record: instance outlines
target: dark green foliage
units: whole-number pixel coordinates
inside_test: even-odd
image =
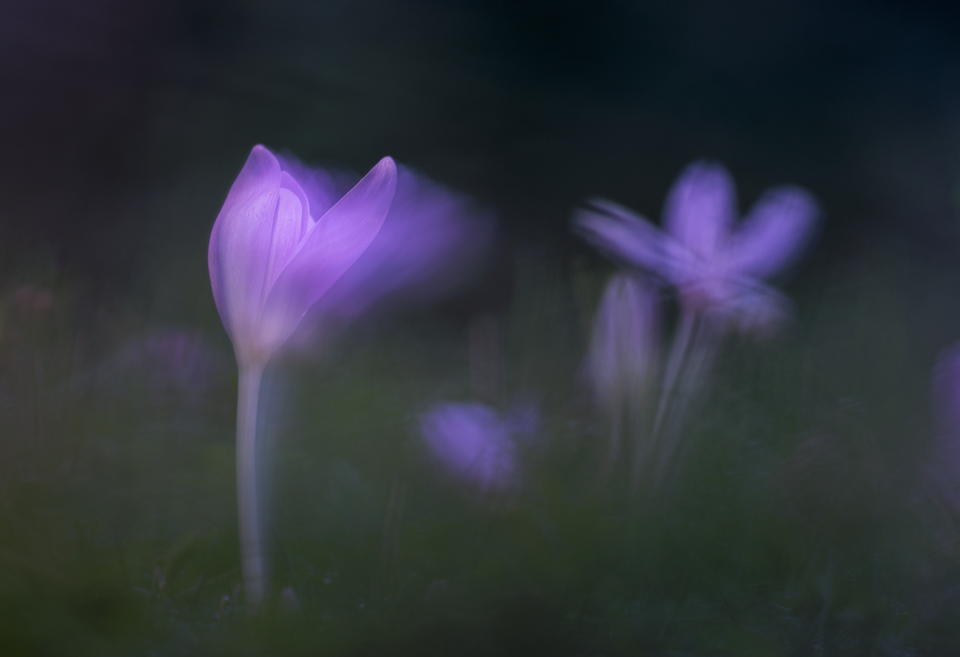
[[[270,454],[272,594],[258,619],[246,619],[239,582],[233,468],[235,371],[224,338],[211,330],[202,343],[210,364],[194,388],[156,379],[158,367],[117,358],[123,344],[152,330],[122,312],[90,309],[80,293],[51,282],[52,308],[35,308],[6,291],[0,350],[0,654],[7,655],[891,655],[947,655],[960,648],[960,502],[933,485],[932,426],[929,417],[929,375],[936,349],[914,339],[905,280],[933,274],[901,271],[886,253],[884,277],[851,274],[799,299],[798,325],[764,344],[729,338],[702,398],[691,407],[674,476],[661,488],[629,492],[626,466],[600,478],[606,431],[578,377],[590,316],[607,270],[534,253],[518,257],[514,303],[504,322],[507,408],[514,400],[539,399],[543,421],[537,436],[522,443],[523,484],[518,493],[480,497],[438,473],[416,438],[416,415],[432,401],[470,399],[466,326],[440,312],[366,324],[330,344],[321,358],[279,361],[265,388],[263,438]],[[920,311],[949,325],[956,313],[936,304]],[[201,271],[185,296],[205,294]]]

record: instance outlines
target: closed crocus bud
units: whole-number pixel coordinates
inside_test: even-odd
[[[214,298],[223,324],[232,342],[240,371],[237,416],[237,482],[241,557],[247,613],[256,613],[265,593],[267,559],[260,528],[256,436],[258,399],[263,370],[273,354],[291,336],[308,310],[343,276],[375,239],[390,209],[396,186],[396,165],[387,156],[339,200],[322,183],[326,176],[320,171],[311,171],[290,160],[280,160],[264,146],[255,146],[231,189],[213,227],[209,245],[208,264]]]
[[[317,195],[304,192],[314,181],[304,179],[303,167],[286,167],[267,147],[255,146],[231,189],[213,227],[208,252],[209,272],[216,306],[233,344],[240,369],[260,369],[296,329],[307,310],[317,302],[366,250],[379,231],[390,208],[396,185],[396,166],[391,158],[385,157],[347,193],[328,208],[318,202]]]
[[[598,399],[608,412],[617,413],[623,404],[638,403],[655,377],[659,334],[658,327],[659,316],[655,296],[641,280],[630,274],[617,274],[610,279],[596,313],[586,367],[590,380]]]

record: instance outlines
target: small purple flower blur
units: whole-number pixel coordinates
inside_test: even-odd
[[[734,227],[736,212],[735,188],[729,173],[719,164],[696,162],[685,169],[672,188],[665,203],[662,231],[628,209],[607,200],[596,200],[575,215],[575,224],[587,240],[617,260],[646,271],[676,287],[682,304],[689,310],[732,323],[744,329],[769,327],[782,317],[787,306],[786,300],[763,280],[785,269],[809,242],[818,223],[819,209],[813,197],[801,188],[789,186],[767,190],[739,226]]]
[[[157,329],[126,342],[113,357],[104,372],[105,378],[118,380],[128,387],[132,376],[138,381],[147,383],[152,394],[157,396],[169,391],[179,392],[188,403],[196,403],[214,381],[222,366],[211,347],[199,332],[182,329]]]
[[[520,477],[513,434],[518,433],[530,433],[537,423],[529,417],[529,408],[520,419],[502,419],[491,407],[478,403],[443,403],[433,407],[420,418],[420,430],[425,443],[434,456],[453,478],[481,491],[504,491],[516,487]]]
[[[654,379],[658,362],[659,314],[655,295],[642,280],[631,274],[616,274],[609,281],[596,313],[586,366],[588,375],[599,402],[611,413],[617,413],[622,405],[639,402]]]
[[[950,491],[952,501],[960,506],[960,486],[957,475],[960,471],[960,344],[956,344],[942,352],[938,357],[933,376],[933,398],[937,424],[937,437],[934,443],[936,466],[941,470],[937,473]]]
[[[391,158],[385,157],[343,197],[334,202],[328,189],[317,183],[323,176],[280,160],[264,146],[256,145],[229,192],[215,223],[209,243],[208,260],[213,295],[222,320],[231,339],[241,368],[262,368],[278,348],[290,337],[306,313],[359,258],[376,236],[389,211],[396,187],[396,166]]]

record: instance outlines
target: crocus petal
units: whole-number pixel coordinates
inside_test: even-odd
[[[398,166],[396,192],[383,226],[370,246],[317,304],[322,311],[348,321],[356,318],[376,304],[388,301],[421,302],[435,298],[455,286],[471,273],[491,243],[496,225],[492,217],[472,207],[468,201],[404,167]]]
[[[723,265],[732,273],[760,277],[768,277],[787,267],[809,242],[815,231],[819,214],[818,206],[814,198],[804,190],[796,187],[783,187],[770,190],[759,200],[729,242]]]
[[[215,302],[226,330],[235,345],[246,343],[253,337],[271,251],[272,239],[281,173],[278,161],[265,147],[258,145],[252,151],[231,189],[214,225],[208,249],[208,265]]]
[[[376,236],[386,216],[395,192],[396,180],[396,166],[391,158],[385,157],[312,227],[297,251],[278,277],[267,298],[257,331],[257,341],[262,345],[279,346],[291,335],[308,309],[329,289],[360,256]]]
[[[574,229],[594,246],[608,255],[629,265],[646,269],[653,273],[668,277],[670,268],[668,262],[674,249],[670,239],[645,219],[626,208],[608,200],[595,199],[588,202],[590,207],[576,210],[573,219]]]
[[[282,152],[276,156],[280,164],[282,171],[287,172],[299,185],[309,202],[310,212],[304,216],[303,231],[300,236],[301,240],[316,220],[328,211],[342,194],[343,190],[349,189],[355,180],[350,181],[345,187],[338,185],[334,178],[328,171],[304,166],[295,156],[288,152]],[[337,178],[345,178],[348,176],[344,175]],[[336,193],[339,186],[341,193]]]
[[[272,236],[269,260],[267,268],[263,296],[259,305],[262,306],[275,281],[297,249],[303,218],[309,211],[307,201],[299,185],[284,171],[281,175],[281,185],[278,191],[277,207]]]
[[[699,258],[708,260],[713,258],[728,234],[736,213],[736,197],[734,183],[726,169],[720,165],[706,162],[696,162],[685,169],[672,188],[665,203],[663,224],[667,232]]]

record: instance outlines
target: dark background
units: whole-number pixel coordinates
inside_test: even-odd
[[[957,11],[922,2],[738,2],[308,1],[7,0],[0,13],[0,653],[56,655],[550,654],[935,655],[960,654],[960,486],[956,383],[931,394],[937,355],[960,338],[960,43]],[[291,151],[307,162],[364,171],[387,154],[495,210],[505,234],[489,295],[449,301],[439,311],[366,321],[278,368],[262,412],[271,445],[276,588],[294,586],[304,611],[298,622],[279,613],[258,626],[234,611],[240,592],[235,496],[236,369],[211,296],[206,261],[209,232],[231,183],[255,143]],[[771,281],[794,302],[794,322],[772,341],[730,335],[687,422],[671,490],[628,494],[626,456],[609,477],[598,467],[610,435],[582,376],[596,304],[614,267],[569,231],[571,211],[585,197],[606,196],[657,220],[666,191],[686,164],[704,156],[726,163],[737,182],[743,211],[769,186],[794,182],[818,196],[826,215],[819,240],[790,276]],[[485,499],[437,470],[417,435],[418,414],[435,403],[475,399],[472,325],[495,303],[503,341],[480,353],[503,367],[503,414],[517,401],[540,406],[541,430],[520,448],[524,481],[516,499]],[[662,343],[666,351],[677,304],[665,295]]]
[[[562,1],[362,2],[157,2],[15,0],[0,8],[0,221],[6,269],[21,272],[38,258],[98,288],[123,288],[151,263],[177,252],[197,261],[228,185],[254,142],[290,150],[307,161],[365,169],[386,153],[494,207],[511,237],[581,250],[567,230],[570,210],[584,196],[607,195],[655,219],[668,185],[686,163],[703,156],[720,160],[732,169],[745,207],[769,185],[793,181],[820,197],[828,218],[819,258],[851,257],[877,240],[896,240],[918,257],[939,259],[952,268],[960,247],[957,217],[957,111],[960,98],[957,11],[921,2],[566,2]]]

